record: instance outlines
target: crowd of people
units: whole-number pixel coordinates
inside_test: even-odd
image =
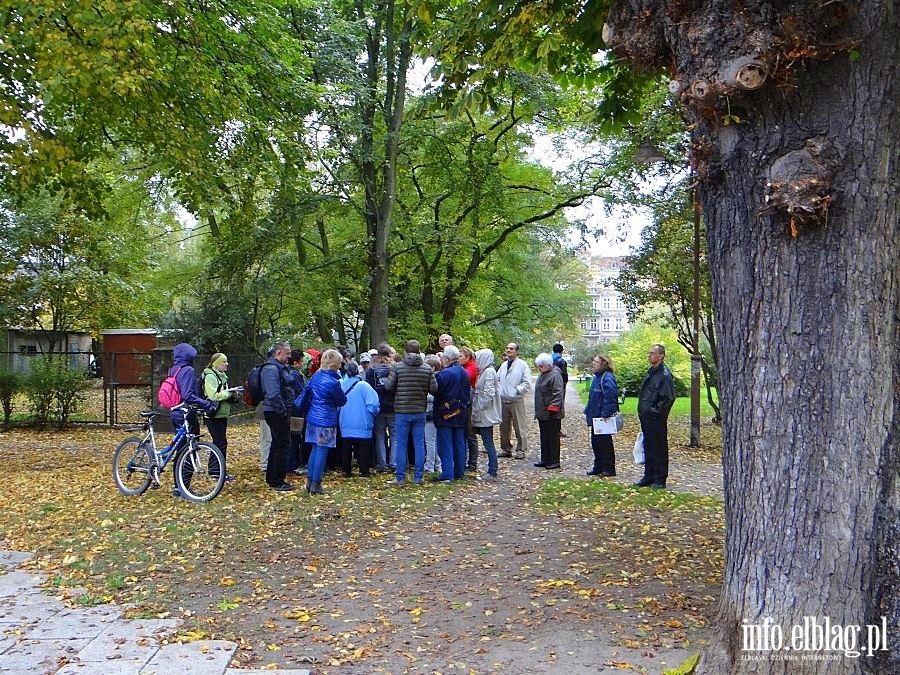
[[[351,477],[354,461],[361,476],[393,472],[389,485],[400,487],[410,482],[422,484],[428,474],[432,480],[450,483],[473,471],[480,482],[498,480],[498,457],[524,459],[528,452],[527,430],[530,418],[538,420],[540,459],[533,466],[550,470],[559,469],[568,369],[561,343],[535,357],[536,381],[514,342],[508,343],[497,368],[493,350],[457,347],[449,334],[443,334],[436,354],[423,354],[418,340],[406,341],[401,355],[388,342],[357,356],[343,348],[301,351],[284,342],[275,342],[259,372],[262,397],[259,409],[261,467],[268,487],[281,492],[297,489],[288,479],[306,477],[306,492],[324,495],[322,480],[329,463]],[[643,434],[646,459],[644,476],[635,486],[664,488],[668,473],[667,416],[675,397],[671,372],[664,364],[665,348],[656,343],[647,355],[650,366],[639,392],[638,412]],[[213,441],[226,457],[228,416],[235,391],[228,386],[226,354],[215,353],[195,386],[193,362],[197,350],[184,342],[175,347],[173,368],[168,372],[179,380],[183,399],[207,409],[206,422]],[[594,421],[615,419],[619,409],[619,391],[611,358],[599,353],[592,361],[593,376],[584,413],[593,453],[593,465],[586,475],[607,478],[617,475],[612,433],[598,433]],[[479,439],[487,456],[487,469],[478,476]],[[533,387],[534,413],[526,412],[525,399]],[[500,452],[494,443],[494,428],[500,426]]]

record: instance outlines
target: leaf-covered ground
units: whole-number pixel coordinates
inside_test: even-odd
[[[616,441],[619,476],[607,481],[585,477],[591,458],[587,430],[576,414],[564,422],[563,471],[550,472],[532,467],[537,452],[536,423],[528,460],[501,459],[498,483],[463,482],[389,488],[385,476],[346,479],[329,473],[324,497],[268,491],[260,472],[255,425],[230,428],[229,470],[239,477],[213,502],[200,506],[171,497],[172,472],[166,471],[163,488],[133,499],[120,495],[111,480],[110,458],[123,432],[97,429],[62,432],[8,431],[0,434],[4,487],[0,499],[0,539],[10,548],[37,552],[29,566],[47,573],[50,586],[88,588],[86,595],[72,595],[72,602],[129,604],[133,616],[178,616],[185,620],[181,638],[224,638],[240,643],[234,667],[308,667],[319,673],[592,673],[619,668],[655,673],[678,664],[703,645],[715,608],[722,568],[723,517],[717,428],[704,426],[704,450],[672,447],[670,491],[636,490],[629,485],[640,476],[630,457],[636,423],[632,418]],[[674,420],[669,432],[673,446],[687,435],[686,420]]]

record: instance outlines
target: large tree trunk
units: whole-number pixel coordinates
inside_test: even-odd
[[[718,622],[720,634],[704,655],[699,671],[713,673],[900,673],[900,562],[900,499],[898,495],[900,394],[898,371],[900,299],[898,169],[900,165],[900,96],[894,80],[900,57],[900,27],[895,0],[847,2],[663,3],[636,0],[615,3],[603,33],[615,50],[645,68],[672,67],[675,79],[671,87],[691,111],[694,159],[707,228],[721,366],[726,517],[726,568]],[[848,657],[841,651],[828,652],[834,660],[798,660],[805,652],[745,651],[746,625],[770,622],[783,630],[786,645],[791,646],[792,626],[804,626],[804,617],[838,626],[861,626],[859,641],[866,648],[867,626],[886,624],[892,644],[871,656]]]

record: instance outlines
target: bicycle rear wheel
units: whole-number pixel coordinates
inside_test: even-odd
[[[152,450],[149,443],[138,437],[128,437],[115,450],[112,461],[113,477],[116,486],[124,495],[131,496],[141,495],[146,491],[151,481],[150,469],[153,463]]]
[[[225,481],[225,462],[222,453],[214,444],[205,442],[196,442],[183,449],[176,458],[174,468],[176,483],[183,497],[192,501],[201,502],[209,501],[217,496],[222,489]]]

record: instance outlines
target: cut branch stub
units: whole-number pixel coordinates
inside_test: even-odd
[[[700,103],[708,103],[715,99],[717,95],[717,93],[711,83],[704,79],[697,79],[692,82],[689,91],[690,96]]]
[[[839,154],[827,138],[820,137],[807,140],[803,148],[789,152],[776,159],[770,167],[765,199],[766,203],[765,211],[776,209],[790,215],[792,230],[796,221],[808,225],[825,222],[828,210],[833,200],[832,190],[833,174],[837,166]]]
[[[736,87],[745,90],[754,90],[760,88],[765,82],[768,76],[768,70],[764,63],[753,58],[741,57],[722,66],[722,80],[727,86]]]
[[[612,29],[608,23],[604,23],[602,27],[601,36],[604,43],[608,46],[612,46],[613,33]]]

